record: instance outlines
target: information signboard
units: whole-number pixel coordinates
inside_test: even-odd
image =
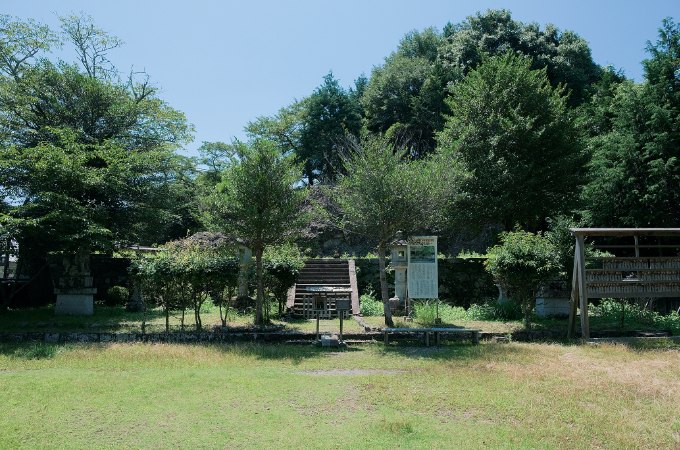
[[[410,238],[408,242],[408,267],[407,271],[408,297],[412,299],[422,298],[431,299],[438,299],[438,276],[437,253],[437,236],[419,236]]]

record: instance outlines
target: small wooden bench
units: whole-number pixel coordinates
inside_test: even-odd
[[[471,329],[447,328],[384,328],[380,330],[384,333],[384,342],[386,346],[389,345],[389,334],[423,333],[424,337],[425,345],[429,347],[430,337],[430,333],[435,333],[436,345],[440,345],[442,334],[463,333],[470,333],[473,344],[479,344],[479,333],[483,330]]]

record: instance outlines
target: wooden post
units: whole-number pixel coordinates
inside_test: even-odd
[[[588,297],[586,281],[585,266],[584,235],[578,235],[576,241],[576,252],[578,252],[579,262],[578,274],[579,280],[579,290],[581,325],[582,333],[582,337],[586,339],[590,339],[588,312]]]
[[[567,338],[573,338],[575,334],[576,324],[576,316],[579,300],[579,290],[580,282],[578,276],[580,263],[579,260],[579,253],[577,248],[574,255],[574,265],[572,279],[572,286],[570,300],[570,309],[568,331]]]

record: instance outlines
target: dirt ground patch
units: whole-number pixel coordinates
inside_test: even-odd
[[[369,369],[333,369],[329,370],[325,370],[303,371],[297,373],[316,376],[328,375],[333,376],[362,375],[379,375],[383,374],[388,375],[406,373],[410,371],[402,370],[391,370]]]

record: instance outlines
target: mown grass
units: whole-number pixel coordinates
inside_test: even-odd
[[[680,420],[676,414],[680,395],[680,353],[675,343],[655,340],[653,346],[521,344],[448,345],[438,349],[418,347],[385,347],[373,343],[342,351],[329,351],[308,347],[257,345],[99,344],[0,344],[0,384],[3,388],[3,407],[0,411],[0,448],[370,448],[680,448]]]

